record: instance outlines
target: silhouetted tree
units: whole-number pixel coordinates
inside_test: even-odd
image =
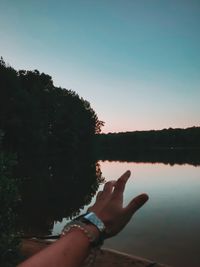
[[[0,130],[4,132],[3,150],[18,152],[18,155],[29,153],[37,154],[54,153],[62,153],[75,154],[81,151],[88,154],[90,150],[95,133],[100,133],[103,122],[98,120],[97,115],[91,107],[89,102],[84,100],[77,95],[74,91],[64,89],[53,85],[52,78],[48,75],[41,73],[37,70],[31,71],[21,70],[17,72],[12,68],[6,65],[1,57],[0,64]]]
[[[101,180],[101,173],[98,165],[91,157],[94,137],[96,133],[100,133],[103,122],[98,119],[97,115],[88,102],[78,96],[74,91],[54,86],[52,79],[49,75],[41,73],[37,70],[32,71],[22,70],[18,71],[7,65],[1,56],[0,63],[0,201],[0,228],[1,232],[0,243],[0,254],[6,252],[10,249],[15,249],[15,243],[16,201],[21,199],[17,212],[21,230],[26,232],[33,231],[34,226],[38,231],[42,231],[41,226],[51,226],[55,220],[60,220],[64,217],[77,213],[82,206],[90,201],[96,191]],[[13,155],[17,156],[17,163],[13,170],[12,160],[5,155]],[[7,266],[5,261],[0,260],[0,265]],[[38,230],[36,223],[40,226],[40,230]]]

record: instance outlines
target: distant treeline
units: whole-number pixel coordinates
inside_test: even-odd
[[[176,163],[190,163],[196,165],[200,165],[200,127],[192,127],[185,129],[172,129],[172,128],[160,130],[140,131],[117,133],[102,134],[96,135],[96,144],[97,158],[104,160],[120,160],[124,161],[147,162],[161,162],[173,164]]]
[[[140,131],[126,132],[118,133],[100,134],[95,137],[99,147],[103,149],[116,149],[114,150],[123,149],[127,150],[132,149],[153,149],[158,148],[156,149],[177,148],[200,148],[200,127],[189,127],[191,128],[181,129],[180,128],[172,129],[172,128],[160,130]]]

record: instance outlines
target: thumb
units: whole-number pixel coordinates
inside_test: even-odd
[[[147,194],[143,193],[144,194],[139,195],[133,199],[131,201],[125,208],[125,211],[130,217],[140,208],[147,202],[149,198]]]

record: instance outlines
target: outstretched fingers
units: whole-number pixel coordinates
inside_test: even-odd
[[[109,195],[110,197],[113,191],[114,186],[116,182],[117,181],[109,181],[105,183],[103,190],[98,192],[96,199],[97,200],[107,200],[105,199],[109,200],[109,198],[110,200]]]
[[[113,192],[113,197],[114,199],[121,198],[123,195],[124,190],[126,185],[126,183],[131,174],[131,173],[129,170],[127,171],[116,181],[115,188]]]
[[[116,181],[112,180],[114,181],[110,181],[105,184],[103,189],[103,193],[106,194],[111,194],[113,190],[114,184],[115,186]]]
[[[131,201],[124,209],[125,213],[130,217],[140,208],[147,202],[149,198],[147,194],[143,193],[144,194],[139,195],[133,199]]]

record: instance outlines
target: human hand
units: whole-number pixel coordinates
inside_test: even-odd
[[[99,191],[97,195],[95,204],[88,209],[88,211],[93,212],[104,222],[106,228],[105,232],[106,234],[106,238],[111,237],[115,235],[121,231],[126,225],[129,221],[134,213],[141,207],[143,206],[148,199],[148,194],[143,194],[139,195],[131,200],[129,204],[125,207],[123,207],[123,194],[125,187],[127,181],[130,176],[131,172],[127,171],[116,181],[111,181],[107,182],[104,186],[103,191]]]

